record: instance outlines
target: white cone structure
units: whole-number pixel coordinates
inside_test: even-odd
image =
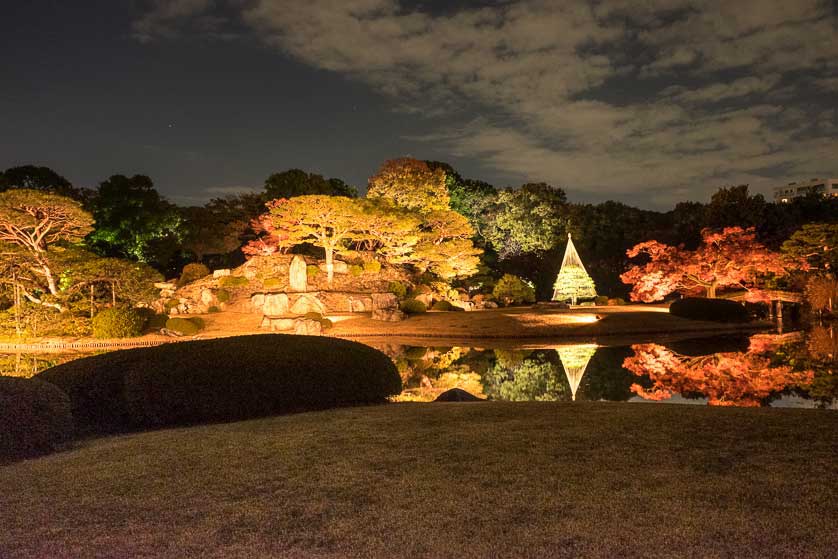
[[[569,302],[575,306],[578,299],[592,299],[597,296],[594,282],[586,270],[574,245],[570,234],[568,234],[568,241],[560,270],[554,285],[554,292],[552,300],[556,301]]]
[[[590,360],[596,352],[597,344],[579,344],[575,345],[561,347],[556,350],[558,354],[567,379],[571,389],[572,397],[574,401],[580,384]]]

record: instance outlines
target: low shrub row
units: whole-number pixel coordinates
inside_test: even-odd
[[[716,299],[689,297],[674,301],[669,308],[669,312],[673,315],[688,319],[729,323],[740,323],[749,321],[749,314],[743,305],[737,302],[724,299]]]
[[[55,384],[69,396],[75,420],[83,431],[103,433],[171,425],[238,420],[288,412],[322,409],[344,405],[379,403],[401,391],[401,380],[393,362],[384,354],[368,346],[345,340],[306,336],[267,334],[177,343],[114,352],[71,361],[40,373],[36,378]]]

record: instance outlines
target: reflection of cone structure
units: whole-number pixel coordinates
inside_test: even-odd
[[[554,292],[552,300],[556,301],[569,302],[575,305],[578,299],[592,299],[597,296],[594,282],[587,272],[573,243],[570,234],[568,234],[568,241],[560,270],[554,285]]]
[[[572,399],[575,401],[577,391],[586,369],[590,360],[596,351],[598,345],[592,344],[579,344],[557,348],[558,354],[571,389]]]

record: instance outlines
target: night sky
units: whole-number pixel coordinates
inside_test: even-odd
[[[269,173],[296,167],[340,178],[361,187],[384,159],[405,156],[448,161],[464,175],[504,187],[542,180],[566,189],[572,202],[619,200],[643,207],[664,209],[683,199],[704,201],[720,186],[745,183],[766,194],[773,185],[815,177],[838,176],[838,0],[662,1],[399,2],[395,0],[165,0],[144,2],[123,0],[4,1],[0,24],[0,169],[28,163],[48,165],[80,186],[94,186],[113,173],[150,175],[161,192],[182,205],[260,186]]]

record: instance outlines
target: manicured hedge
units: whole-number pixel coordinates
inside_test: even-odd
[[[73,420],[70,400],[66,394],[50,383],[39,380],[0,376],[0,460],[27,457],[56,450],[68,442],[73,437]]]
[[[434,303],[431,308],[436,311],[451,311],[455,308],[449,301],[441,300]]]
[[[172,317],[167,320],[165,326],[168,329],[184,335],[195,335],[205,327],[204,321],[198,317],[184,318],[186,317]]]
[[[103,310],[94,317],[92,321],[92,329],[94,338],[118,338],[135,337],[141,335],[148,320],[143,311],[134,308],[116,307]]]
[[[69,394],[76,419],[86,430],[105,432],[180,424],[237,420],[289,412],[319,409],[345,405],[379,403],[401,391],[401,381],[395,366],[387,356],[372,348],[355,342],[311,336],[268,334],[166,344],[161,346],[118,351],[73,361],[44,371],[37,377],[57,384]]]
[[[180,277],[177,282],[177,286],[183,286],[203,278],[207,276],[211,273],[208,267],[200,263],[190,263],[185,265],[183,269]]]
[[[684,298],[672,303],[669,308],[671,314],[688,319],[732,323],[747,322],[750,318],[744,306],[737,302],[723,299],[693,298]]]
[[[401,303],[400,307],[403,312],[410,315],[413,314],[419,314],[427,312],[427,306],[423,302],[416,299],[407,299]]]

